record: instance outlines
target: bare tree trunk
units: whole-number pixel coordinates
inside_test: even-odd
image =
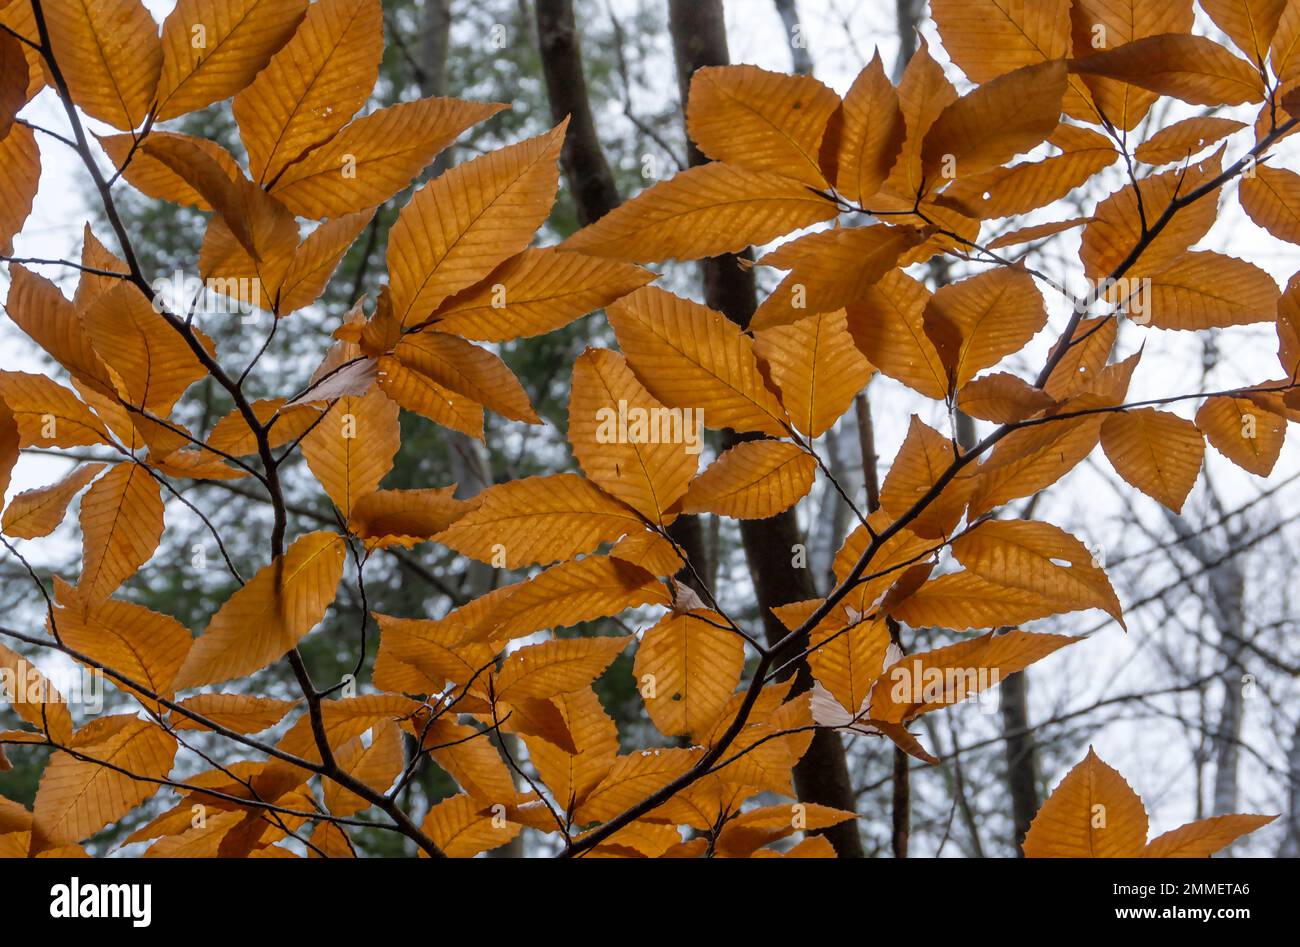
[[[557,123],[568,117],[569,123],[561,156],[561,164],[582,225],[590,224],[619,205],[620,198],[615,181],[600,144],[591,110],[576,27],[572,0],[536,0],[537,32],[542,65],[553,121]]]
[[[793,566],[794,547],[804,545],[793,511],[769,519],[741,521],[740,530],[768,640],[784,637],[785,629],[770,611],[772,607],[814,597],[816,593],[810,569]],[[670,28],[683,104],[687,99],[691,77],[699,67],[729,64],[723,8],[720,0],[669,0]],[[855,809],[855,800],[840,737],[832,731],[817,730],[808,751],[793,772],[798,799],[848,810]],[[746,327],[758,303],[753,273],[741,267],[735,255],[705,260],[702,265],[706,303],[740,325]],[[863,851],[856,822],[849,820],[824,832],[840,857],[862,857]],[[805,663],[799,670],[794,687],[796,693],[811,687],[811,678]],[[706,160],[693,145],[689,145],[690,164],[697,165]],[[724,432],[724,446],[736,444],[743,436]],[[794,648],[801,650],[807,643],[795,643]]]
[[[421,91],[424,96],[445,96],[449,93],[447,68],[452,17],[450,0],[423,0],[420,46],[422,60]],[[456,496],[463,498],[473,497],[493,483],[490,454],[485,443],[457,431],[444,429],[443,434],[457,486]],[[476,598],[490,590],[494,582],[494,569],[486,563],[471,561],[467,567],[461,590],[466,599]],[[498,858],[524,857],[523,836],[518,836],[512,841],[489,852],[487,857]],[[448,148],[435,160],[434,173],[441,173],[451,166],[452,148]],[[508,750],[517,755],[518,745],[514,736],[502,734],[497,739],[509,742]]]
[[[1300,723],[1298,723],[1292,735],[1288,757],[1288,770],[1287,817],[1284,837],[1278,853],[1279,857],[1295,858],[1300,857]]]
[[[568,116],[569,122],[560,162],[581,223],[585,226],[597,220],[621,204],[621,197],[595,127],[572,0],[537,0],[536,11],[538,46],[553,121],[558,122]],[[694,570],[685,567],[676,578],[703,593],[694,575],[706,576],[710,574],[704,530],[698,516],[679,516],[668,532],[683,550]]]
[[[813,71],[813,64],[806,43],[806,37],[800,22],[795,0],[773,0],[785,28],[791,49],[793,70],[798,74],[811,75]]]

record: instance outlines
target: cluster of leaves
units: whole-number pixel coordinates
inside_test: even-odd
[[[814,79],[741,66],[698,71],[689,94],[688,131],[709,162],[666,179],[553,248],[529,246],[555,199],[564,126],[458,165],[417,190],[390,231],[385,288],[343,316],[307,388],[251,402],[234,374],[189,311],[173,311],[141,270],[111,198],[119,175],[145,195],[211,212],[197,269],[208,285],[281,321],[315,302],[377,206],[407,186],[460,133],[502,107],[433,97],[353,118],[371,95],[384,45],[379,0],[181,0],[160,31],[139,0],[12,0],[0,13],[4,244],[23,226],[39,176],[39,151],[16,111],[48,84],[64,103],[74,145],[101,193],[121,251],[114,255],[87,227],[76,295],[13,263],[8,316],[68,372],[68,385],[42,375],[0,371],[0,448],[6,478],[21,449],[108,448],[116,461],[81,465],[57,484],[17,495],[3,514],[3,535],[26,541],[51,534],[81,490],[82,574],[48,594],[47,637],[4,632],[102,671],[139,709],[78,724],[49,685],[8,695],[29,728],[0,733],[0,742],[54,747],[32,811],[0,801],[0,851],[15,855],[65,853],[169,786],[181,800],[130,836],[156,855],[288,856],[287,837],[324,856],[351,855],[348,827],[380,824],[409,836],[427,855],[469,856],[505,843],[527,829],[559,838],[563,854],[776,856],[772,843],[857,817],[810,803],[745,806],[763,793],[794,798],[791,773],[820,726],[889,740],[919,759],[934,761],[907,725],[1081,639],[1011,629],[1036,619],[1096,607],[1124,622],[1111,582],[1081,541],[1050,523],[994,518],[1008,502],[1050,488],[1100,444],[1118,474],[1177,512],[1202,468],[1205,439],[1243,469],[1267,476],[1299,407],[1300,292],[1227,255],[1189,249],[1214,225],[1220,188],[1239,176],[1244,210],[1279,239],[1300,242],[1300,177],[1259,162],[1296,125],[1300,8],[1295,2],[1202,3],[1248,58],[1191,33],[1191,0],[1117,13],[1099,0],[1020,5],[933,0],[946,52],[976,86],[962,96],[923,47],[894,87],[877,56],[843,99]],[[789,636],[766,644],[677,580],[693,568],[667,528],[683,514],[765,519],[797,505],[825,469],[814,447],[877,372],[993,426],[977,444],[963,445],[915,417],[874,503],[835,557],[833,591],[777,610]],[[541,423],[517,379],[487,345],[545,333],[605,307],[621,351],[588,349],[573,366],[567,437],[579,469],[500,484],[467,501],[452,488],[380,489],[400,444],[400,410],[479,438],[486,409],[523,424]],[[542,569],[435,619],[376,615],[381,640],[367,694],[316,688],[296,646],[329,612],[349,558],[429,541],[502,569]],[[269,562],[226,600],[200,633],[113,594],[154,555],[174,480],[248,478],[275,509]],[[1235,391],[1125,402],[1142,351],[1114,362],[1118,323],[1130,303],[1128,279],[1150,284],[1144,312],[1154,327],[1190,330],[1276,320],[1283,376]],[[1044,208],[1129,156],[1125,138],[1160,94],[1200,105],[1263,104],[1248,152],[1224,168],[1223,150],[1192,160],[1245,125],[1207,117],[1167,127],[1141,145],[1136,161],[1176,168],[1133,179],[1084,218],[1037,225],[981,243],[984,223]],[[757,263],[788,273],[747,325],[657,287],[641,264],[730,254],[833,222],[783,243]],[[1082,227],[1082,273],[1104,287],[1096,316],[1080,303],[1034,379],[995,369],[1048,325],[1043,275],[997,251]],[[1032,854],[1137,853],[1146,839],[1140,801],[1116,798],[1124,842],[1076,844],[1093,813],[1080,805],[1117,784],[1091,756],[1045,807],[1025,848]],[[591,686],[636,639],[634,670],[650,721],[672,744],[620,753],[620,735]],[[338,528],[289,537],[280,468],[298,452],[338,512]],[[154,126],[232,97],[247,165],[214,143]],[[236,407],[204,434],[188,431],[170,415],[199,379],[220,385]],[[398,802],[413,772],[430,759],[461,787],[416,824]],[[173,779],[191,731],[219,735],[256,757]],[[232,690],[180,693],[239,681],[286,657],[303,691],[297,703]],[[563,637],[555,630],[633,609],[662,609],[663,616],[638,636]],[[945,252],[988,267],[932,293],[905,270]],[[704,469],[683,428],[699,411],[706,427],[735,433],[732,446]],[[905,627],[986,632],[936,650],[904,655]],[[1247,820],[1150,847],[1196,853],[1258,825]],[[100,171],[81,114],[119,130],[98,138],[115,171]],[[42,680],[26,657],[0,647],[7,680]],[[785,854],[826,856],[832,847],[815,834]],[[796,693],[788,670],[806,660],[816,686]],[[1201,399],[1195,424],[1158,406]],[[257,737],[298,714],[273,742]],[[945,554],[960,567],[932,575]]]

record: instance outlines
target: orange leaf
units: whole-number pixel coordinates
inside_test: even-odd
[[[868,201],[886,180],[901,150],[906,132],[906,123],[900,108],[898,92],[885,73],[878,50],[871,62],[858,75],[839,108],[830,120],[821,146],[820,165],[826,177],[847,200],[857,202]]]
[[[1044,301],[1032,278],[1024,271],[1000,266],[968,279],[943,286],[931,297],[924,310],[924,328],[947,370],[951,388],[960,389],[981,370],[996,364],[1004,357],[1019,350],[1046,325],[1047,317]]]
[[[77,592],[88,601],[99,601],[107,598],[154,554],[161,540],[164,524],[164,508],[160,486],[143,466],[137,463],[121,463],[94,483],[81,502],[80,523],[83,534],[83,566]]]
[[[637,266],[550,248],[528,248],[505,262],[476,284],[447,299],[433,316],[437,330],[481,341],[498,342],[544,334],[566,326],[575,319],[607,305],[654,279],[654,273]]]
[[[651,187],[564,241],[561,247],[595,256],[645,263],[670,259],[687,260],[738,252],[752,244],[761,245],[792,231],[834,218],[839,212],[834,204],[796,180],[772,172],[754,171],[723,163],[712,163],[691,168]]]
[[[1117,413],[1108,417],[1101,429],[1101,444],[1110,462],[1125,481],[1178,513],[1199,474],[1204,454],[1204,440],[1194,424],[1170,413],[1148,408]]]
[[[828,186],[818,166],[819,146],[828,121],[840,103],[837,95],[812,76],[776,74],[751,65],[704,67],[692,75],[687,112],[687,131],[703,153],[712,158],[754,171],[780,173],[821,190]]]
[[[670,510],[685,493],[698,465],[698,452],[692,453],[684,435],[672,440],[672,414],[641,385],[621,356],[605,350],[589,349],[575,363],[569,405],[569,440],[575,456],[586,474],[601,489],[632,507],[654,524],[664,525],[676,517]],[[688,418],[679,415],[678,434],[683,435]],[[694,431],[697,445],[701,431]]]
[[[89,115],[125,132],[140,127],[154,102],[162,63],[162,50],[155,21],[141,0],[46,0],[41,4],[52,52],[65,77],[73,101]]]
[[[1090,748],[1087,757],[1070,771],[1039,810],[1023,842],[1025,857],[1133,857],[1143,854],[1149,824],[1143,803],[1119,773],[1100,760]]]
[[[75,495],[98,476],[108,465],[100,463],[91,463],[75,467],[62,479],[47,487],[25,491],[15,496],[5,510],[2,523],[3,531],[8,536],[29,539],[39,538],[48,535],[63,521],[68,506]]]
[[[304,535],[295,541],[283,555],[262,569],[222,605],[192,647],[172,684],[178,691],[242,677],[263,668],[287,652],[322,619],[335,596],[344,561],[344,545],[338,535],[322,531]]]
[[[549,132],[459,165],[422,187],[403,210],[390,233],[387,258],[394,312],[403,325],[410,326],[424,321],[448,297],[478,282],[502,261],[525,248],[550,211],[558,185],[557,161],[567,125],[563,122]]]
[[[725,624],[723,617],[711,611],[670,614],[644,634],[638,647],[633,670],[648,713],[657,728],[666,736],[689,735],[696,738],[709,732],[739,683],[744,663],[744,643],[739,634],[716,626]]]
[[[1286,431],[1286,420],[1277,413],[1265,409],[1247,397],[1215,396],[1206,400],[1195,416],[1195,425],[1220,453],[1239,467],[1258,476],[1268,477],[1280,455]]]
[[[847,327],[847,318],[842,311],[810,316],[790,325],[773,327],[756,333],[754,350],[759,359],[766,364],[770,377],[780,391],[782,403],[799,433],[815,438],[828,431],[849,407],[855,395],[865,387],[871,376],[871,367],[855,346]]]
[[[1264,97],[1263,81],[1256,69],[1215,42],[1200,36],[1175,34],[1164,34],[1138,39],[1113,49],[1069,61],[1071,72],[1121,80],[1159,94],[1172,96],[1194,105],[1237,105],[1262,101]]]
[[[682,513],[708,512],[737,519],[766,519],[792,507],[810,491],[813,485],[816,466],[814,458],[797,446],[788,442],[763,439],[743,441],[727,450],[690,484],[690,488],[682,500]]]
[[[693,411],[711,428],[785,435],[784,412],[776,398],[763,382],[751,340],[723,314],[650,285],[614,302],[607,312],[620,346],[642,383],[662,402],[683,413],[679,441],[694,438],[697,452],[701,432],[695,423],[687,430]]]
[[[1243,208],[1251,220],[1279,239],[1292,243],[1300,243],[1300,176],[1289,170],[1261,165],[1253,169],[1254,174],[1243,176],[1240,184],[1239,197]]]
[[[338,508],[345,516],[349,515],[357,501],[374,491],[393,466],[393,459],[400,445],[397,405],[378,390],[361,397],[349,396],[336,401],[325,418],[303,437],[301,447],[309,468]]]
[[[1276,820],[1277,816],[1249,815],[1222,815],[1193,822],[1158,836],[1148,844],[1141,856],[1148,858],[1191,858],[1208,857],[1231,844],[1236,839]]]
[[[308,9],[305,0],[180,0],[163,23],[161,76],[158,87],[158,119],[165,120],[191,112],[235,95],[246,87],[293,34]]]
[[[548,563],[591,552],[602,543],[642,528],[644,523],[634,510],[602,492],[596,485],[574,474],[565,473],[526,478],[490,487],[478,495],[479,506],[457,520],[433,539],[471,558],[503,568],[513,569],[538,563]]]
[[[355,120],[330,140],[286,168],[269,191],[296,214],[314,219],[334,218],[382,204],[405,187],[465,130],[502,110],[507,106],[443,98],[429,98],[385,108]]]
[[[376,81],[383,50],[382,8],[378,0],[321,0],[310,5],[304,19],[292,37],[234,100],[233,110],[246,149],[253,178],[258,185],[273,186],[286,167],[300,160],[308,151],[330,140],[366,101]]]

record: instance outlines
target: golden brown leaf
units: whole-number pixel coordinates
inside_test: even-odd
[[[567,239],[561,247],[595,256],[645,263],[670,259],[687,260],[738,252],[748,246],[764,244],[783,234],[837,217],[837,206],[799,181],[774,173],[748,170],[730,164],[712,163],[688,169],[656,184]]]
[[[1261,165],[1253,169],[1254,174],[1243,176],[1240,184],[1239,197],[1243,208],[1251,220],[1279,239],[1292,243],[1300,243],[1300,176],[1289,170]]]
[[[1209,16],[1232,40],[1236,46],[1262,66],[1265,62],[1287,0],[1202,0],[1201,6]]]
[[[858,75],[839,108],[831,117],[821,146],[820,165],[826,178],[845,199],[855,202],[869,201],[887,178],[901,150],[906,132],[906,123],[899,104],[898,92],[885,73],[878,50],[872,60]]]
[[[589,349],[575,363],[569,405],[568,439],[575,455],[587,476],[601,489],[636,510],[654,525],[665,525],[675,517],[672,509],[688,488],[698,463],[698,446],[693,454],[684,436],[689,418],[682,410],[677,413],[677,439],[672,432],[673,415],[640,384],[621,355],[605,350]],[[696,424],[694,432],[697,446],[702,433]]]
[[[88,601],[99,601],[107,598],[154,554],[161,540],[164,524],[164,508],[160,486],[143,466],[137,463],[121,463],[96,481],[81,502],[80,523],[83,534],[83,566],[77,591]]]
[[[1114,3],[1109,0],[1073,0],[1070,11],[1074,56],[1083,58],[1105,49],[1113,49],[1141,38],[1163,34],[1185,34],[1191,31],[1194,20],[1192,0],[1167,0],[1161,3]],[[1082,79],[1092,100],[1085,111],[1072,110],[1070,114],[1095,124],[1102,123],[1102,116],[1120,130],[1133,131],[1159,96],[1155,93],[1121,81],[1094,76],[1071,76],[1072,85]]]
[[[159,120],[168,120],[235,95],[246,87],[293,34],[307,10],[307,0],[180,0],[165,20],[162,31],[162,67],[157,91]]]
[[[1200,36],[1176,34],[1163,34],[1138,39],[1115,48],[1070,61],[1070,70],[1075,73],[1121,80],[1159,94],[1172,96],[1194,105],[1236,105],[1262,101],[1264,97],[1263,81],[1256,69],[1215,42]]]
[[[959,702],[999,683],[1001,678],[1024,669],[1060,649],[1082,638],[1011,631],[1004,634],[991,633],[932,651],[906,656],[885,670],[871,696],[871,718],[885,722],[906,723],[927,712]]]
[[[259,185],[273,186],[286,167],[302,159],[308,151],[330,140],[366,101],[376,81],[383,50],[382,8],[378,0],[322,0],[312,4],[291,39],[273,55],[251,84],[234,98],[234,113],[246,149],[253,178]]]
[[[688,735],[695,738],[710,731],[739,683],[744,663],[744,643],[740,635],[725,628],[725,619],[713,611],[700,610],[692,612],[670,614],[644,633],[637,650],[633,671],[648,714],[660,732],[667,736]]]
[[[593,637],[554,639],[518,649],[507,656],[500,670],[494,674],[494,693],[499,700],[545,699],[586,687],[605,670],[628,644],[631,636]]]
[[[791,271],[755,312],[749,327],[759,329],[792,323],[810,314],[833,312],[858,300],[866,290],[897,265],[904,254],[922,242],[923,235],[914,228],[875,225],[866,227],[836,228],[807,235],[788,242],[759,260],[760,264]]]
[[[976,174],[1004,164],[1016,155],[1028,151],[1042,143],[1059,123],[1062,99],[1067,87],[1066,67],[1062,61],[1051,61],[1023,67],[986,82],[944,109],[927,132],[922,147],[922,176],[932,189],[945,179]]]
[[[1274,821],[1278,816],[1248,815],[1233,814],[1217,816],[1190,823],[1165,833],[1152,840],[1141,854],[1146,858],[1190,858],[1209,857],[1229,845],[1238,838]]]
[[[355,120],[330,140],[284,170],[269,191],[296,214],[313,219],[334,218],[379,205],[407,186],[437,155],[467,129],[507,107],[501,104],[471,102],[457,99],[429,98],[385,108]]]
[[[953,447],[948,439],[913,415],[905,438],[880,488],[880,506],[893,517],[903,516],[933,488],[955,459]],[[952,478],[932,501],[909,522],[909,529],[920,537],[933,538],[950,535],[963,513],[972,485],[968,478]]]
[[[1149,408],[1127,411],[1109,416],[1101,428],[1101,443],[1107,457],[1118,474],[1130,484],[1178,513],[1199,474],[1204,454],[1204,439],[1193,423],[1170,413]]]
[[[1143,244],[1141,215],[1135,190],[1130,185],[1116,192],[1097,206],[1093,219],[1083,232],[1080,254],[1087,278],[1097,280],[1109,277],[1134,248],[1143,245],[1143,251],[1124,275],[1130,277],[1153,276],[1179,259],[1190,247],[1207,233],[1216,220],[1217,206],[1215,195],[1211,194],[1180,210],[1160,233]],[[1140,179],[1143,208],[1163,208],[1177,195],[1192,191],[1217,173],[1220,161],[1218,154],[1184,170],[1180,169]]]
[[[224,603],[195,642],[172,684],[179,691],[245,676],[268,665],[288,651],[322,619],[335,596],[344,561],[344,544],[336,534],[321,531],[300,536],[283,555],[263,568]]]
[[[0,672],[0,695],[16,715],[40,732],[39,740],[43,741],[46,733],[56,742],[67,743],[72,738],[73,724],[67,701],[41,672],[24,657],[0,644]]]
[[[179,702],[181,706],[235,732],[242,734],[258,733],[275,725],[295,706],[296,702],[243,694],[207,693],[194,696]],[[171,725],[174,730],[202,730],[206,726],[179,713],[173,713]]]
[[[810,491],[814,482],[816,463],[814,457],[790,442],[763,439],[743,441],[727,450],[691,483],[690,488],[682,500],[682,513],[708,512],[737,519],[766,519],[792,507]]]
[[[846,310],[848,328],[858,346],[870,363],[883,373],[905,384],[929,398],[943,399],[947,391],[947,373],[932,342],[924,331],[923,314],[931,295],[921,282],[896,269],[867,289],[859,300],[849,305]]]
[[[303,455],[313,474],[344,516],[348,516],[357,502],[377,489],[380,482],[392,467],[400,442],[397,405],[379,390],[360,397],[350,396],[337,400],[323,420],[304,436],[301,443]]]
[[[44,770],[34,805],[33,849],[38,851],[81,841],[120,818],[157,791],[157,784],[147,779],[164,779],[171,769],[177,745],[175,739],[152,722],[129,715],[97,718],[78,731],[67,746],[90,760],[78,759],[67,753],[56,753]]]
[[[1196,414],[1195,425],[1221,454],[1241,468],[1258,476],[1268,477],[1280,455],[1286,431],[1286,420],[1277,413],[1265,409],[1247,397],[1217,396],[1208,398]]]
[[[778,74],[750,65],[704,67],[692,75],[687,112],[687,131],[703,153],[711,158],[754,171],[779,173],[821,190],[827,186],[818,164],[819,147],[828,121],[840,103],[835,93],[811,76]]]
[[[967,415],[1001,424],[1019,422],[1055,405],[1054,399],[1044,391],[1011,374],[999,372],[982,376],[967,383],[958,393],[958,405]]]
[[[14,236],[20,232],[30,213],[38,189],[41,170],[40,155],[32,129],[16,123],[0,141],[0,253],[9,254],[12,250]]]
[[[136,137],[131,134],[99,136],[99,142],[115,166],[124,169],[123,174],[127,181],[147,196],[206,211],[212,209],[207,200],[184,178],[163,161],[137,145]],[[183,142],[206,153],[232,180],[242,174],[234,157],[224,148],[216,142],[167,131],[151,131],[148,140],[154,144],[170,140]]]
[[[810,316],[790,325],[778,326],[755,333],[754,353],[766,366],[768,374],[780,392],[781,401],[797,431],[815,439],[830,429],[850,405],[855,395],[865,387],[871,376],[871,367],[856,347],[847,327],[847,318],[842,311]]]
[[[480,341],[497,342],[538,335],[559,329],[580,317],[605,306],[651,281],[655,274],[638,266],[550,248],[528,248],[503,263],[481,281],[446,300],[434,315],[437,330]]]
[[[683,441],[693,435],[684,426],[699,416],[705,426],[763,433],[778,436],[785,435],[784,412],[773,393],[765,386],[754,354],[752,340],[720,312],[649,285],[611,304],[607,313],[624,354],[652,395],[681,413],[682,428],[676,436]],[[697,439],[702,432],[694,425]]]
[[[1184,160],[1226,137],[1246,127],[1244,123],[1216,116],[1198,116],[1179,121],[1162,128],[1139,146],[1134,153],[1134,157],[1147,164],[1160,165]]]
[[[643,521],[633,509],[605,494],[594,484],[574,474],[562,473],[539,477],[530,477],[490,487],[476,497],[480,504],[433,539],[473,559],[511,569],[539,563],[544,564],[591,552],[599,545],[643,528]]]
[[[1098,758],[1090,747],[1087,757],[1070,771],[1045,802],[1034,819],[1023,843],[1025,857],[1135,857],[1142,854],[1146,844],[1148,821],[1144,805],[1121,775]]]
[[[48,535],[63,521],[67,508],[73,498],[108,466],[99,462],[76,466],[63,478],[50,486],[26,491],[16,495],[5,509],[2,522],[3,532],[8,536],[26,539],[33,539]]]
[[[502,261],[524,249],[543,220],[548,216],[558,185],[558,158],[567,123],[561,123],[549,132],[459,165],[422,187],[403,210],[390,235],[386,257],[396,317],[407,327],[425,321],[446,298],[482,280]]]
[[[363,497],[353,505],[348,520],[349,529],[365,541],[369,548],[384,548],[395,545],[409,547],[432,538],[446,529],[476,505],[472,502],[458,499],[454,495],[456,486],[443,488],[390,490],[380,490]]]
[[[1075,537],[1050,524],[1019,520],[991,520],[965,532],[951,543],[953,555],[966,569],[994,583],[1030,592],[1050,602],[1058,612],[1084,608],[1101,608],[1123,624],[1122,609],[1106,574],[1096,563],[1091,552]]]
[[[540,630],[573,626],[583,622],[618,614],[629,608],[650,604],[668,606],[671,600],[665,588],[651,573],[632,563],[604,556],[588,556],[580,560],[560,563],[525,581],[508,586],[509,590],[470,636],[474,641],[502,641],[525,636]]]
[[[140,127],[154,102],[162,63],[162,50],[155,21],[141,0],[45,0],[41,5],[48,32],[51,50],[64,75],[72,100],[87,114],[125,132]]]
[[[512,841],[523,828],[518,822],[497,819],[494,806],[461,794],[442,800],[431,808],[421,827],[449,858],[469,858]]]
[[[482,405],[508,418],[531,424],[542,423],[518,379],[498,356],[455,335],[430,330],[406,334],[393,350],[394,356],[407,366],[432,380],[439,385]]]
[[[393,721],[384,721],[371,728],[371,742],[366,746],[359,737],[346,742],[335,757],[344,772],[380,793],[386,792],[402,771],[406,762],[401,731]],[[347,817],[368,808],[373,804],[331,780],[324,780],[324,800],[326,808],[332,815]]]
[[[194,383],[208,373],[182,336],[168,325],[136,286],[122,282],[95,299],[81,315],[83,325],[96,352],[108,367],[120,397],[133,407],[142,408],[158,416],[167,417],[182,394]],[[211,343],[204,339],[207,348],[211,351]]]
[[[947,371],[952,390],[960,389],[981,370],[997,364],[1003,357],[1019,350],[1046,325],[1047,315],[1043,297],[1027,272],[1006,267],[999,267],[974,277],[940,287],[926,304],[923,317],[925,330]]]

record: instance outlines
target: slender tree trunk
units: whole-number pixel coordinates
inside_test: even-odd
[[[615,181],[598,138],[590,105],[576,25],[572,0],[536,0],[537,32],[542,65],[553,121],[557,123],[568,117],[569,123],[561,156],[561,164],[582,225],[590,224],[619,205],[620,198]]]
[[[798,74],[811,75],[813,71],[813,64],[807,46],[806,35],[799,18],[795,0],[773,0],[784,26],[791,49],[793,70]]]
[[[572,0],[537,0],[536,9],[538,47],[553,121],[557,123],[568,117],[569,123],[561,156],[561,163],[580,223],[585,226],[598,220],[621,203],[621,197],[596,130],[585,73]],[[710,573],[704,529],[698,516],[680,516],[669,528],[669,533],[683,550],[694,569],[684,568],[676,578],[703,593],[694,573],[707,577]]]
[[[421,91],[424,96],[446,96],[448,92],[448,60],[452,17],[451,0],[423,0],[420,42],[422,73],[420,79]],[[491,457],[485,443],[457,431],[444,429],[443,433],[457,487],[456,496],[463,498],[473,497],[492,484]],[[467,599],[476,598],[493,588],[495,570],[486,563],[471,561],[467,567],[461,591]],[[510,842],[487,853],[489,858],[515,858],[524,856],[523,837],[518,836]],[[452,164],[452,147],[438,155],[433,168],[435,175],[446,171]],[[500,734],[493,739],[506,742],[508,751],[517,755],[520,746],[514,735]]]
[[[803,547],[803,540],[792,510],[771,519],[741,521],[740,530],[768,640],[784,637],[785,629],[770,611],[772,607],[814,597],[816,592],[809,567],[795,568],[792,561],[796,546]],[[700,67],[729,64],[723,8],[720,0],[669,0],[670,27],[683,104],[687,99],[691,76]],[[856,806],[842,743],[837,733],[818,729],[807,753],[793,771],[798,799],[851,810]],[[746,327],[758,303],[753,273],[742,267],[736,256],[724,256],[702,262],[705,302],[741,326]],[[856,822],[849,821],[824,832],[841,857],[862,857],[863,851]],[[797,693],[811,686],[811,677],[804,663],[796,677],[794,688]],[[706,159],[690,144],[690,164],[697,165]],[[725,431],[724,447],[738,442],[743,436]],[[795,648],[802,649],[807,643],[795,643]]]
[[[1300,723],[1298,723],[1292,735],[1288,757],[1288,775],[1287,810],[1285,834],[1278,853],[1279,857],[1294,858],[1300,857]]]

